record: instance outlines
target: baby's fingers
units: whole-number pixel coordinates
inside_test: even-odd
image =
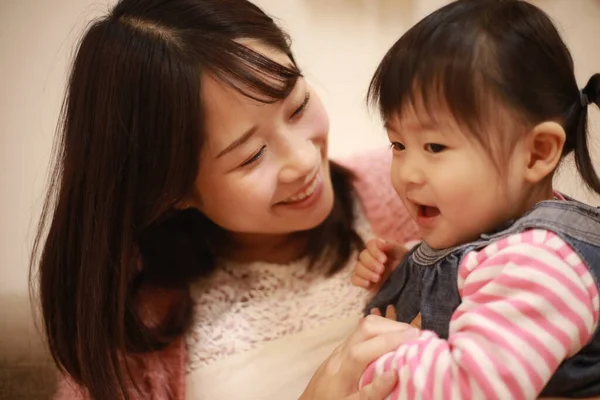
[[[383,263],[379,262],[367,249],[362,251],[359,255],[359,263],[360,263],[369,270],[380,275],[384,272],[385,268]]]
[[[360,278],[367,280],[371,282],[378,282],[381,278],[381,274],[373,270],[373,267],[366,266],[360,261],[356,263],[354,274]]]
[[[385,264],[387,262],[388,258],[386,254],[384,249],[381,248],[381,244],[386,242],[381,239],[370,239],[366,244],[366,248],[371,255],[375,260],[381,264]]]
[[[351,278],[351,281],[352,285],[363,288],[368,289],[371,287],[372,283],[370,281],[360,277],[355,274],[353,274]]]

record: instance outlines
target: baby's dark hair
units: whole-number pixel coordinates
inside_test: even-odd
[[[588,104],[594,103],[600,107],[600,74],[593,75],[581,92],[576,81],[571,54],[548,15],[533,5],[521,0],[459,0],[439,9],[422,20],[402,36],[388,52],[380,64],[371,82],[368,94],[369,102],[378,106],[384,121],[388,122],[393,116],[400,116],[408,107],[423,108],[435,119],[436,113],[432,111],[441,105],[452,114],[456,122],[474,136],[493,156],[499,154],[492,149],[493,140],[486,133],[491,123],[497,122],[499,116],[507,111],[510,119],[531,128],[544,121],[554,121],[561,124],[567,134],[562,157],[573,152],[578,170],[586,184],[600,194],[600,178],[594,169],[589,150],[587,126]],[[505,133],[499,140],[505,143],[515,140]]]

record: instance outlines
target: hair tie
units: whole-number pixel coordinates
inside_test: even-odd
[[[587,107],[591,102],[589,98],[586,93],[585,94],[583,90],[580,90],[580,102],[582,107]]]

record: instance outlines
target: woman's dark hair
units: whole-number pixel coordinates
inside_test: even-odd
[[[189,291],[190,281],[209,275],[215,268],[214,242],[225,236],[218,227],[196,210],[177,211],[174,206],[192,192],[198,171],[199,155],[204,142],[203,111],[200,86],[202,73],[212,75],[244,95],[268,104],[287,98],[302,72],[295,66],[283,66],[245,46],[235,39],[255,39],[286,54],[294,62],[288,37],[262,10],[246,0],[120,0],[108,15],[92,23],[81,40],[73,64],[55,146],[55,163],[32,257],[32,284],[38,264],[39,292],[46,336],[56,364],[97,399],[129,398],[128,382],[135,381],[122,361],[126,353],[159,350],[186,331],[191,321],[192,302]],[[353,218],[351,173],[332,163],[331,173],[335,194],[334,208],[324,223],[312,230],[307,249],[312,260],[327,259],[328,274],[338,271],[361,242],[352,225]],[[171,292],[169,307],[158,323],[147,326],[140,315],[139,293],[151,286]]]
[[[531,127],[544,121],[557,121],[566,130],[566,141],[562,156],[574,151],[577,168],[586,184],[593,190],[600,193],[600,179],[594,169],[588,145],[587,110],[586,100],[600,106],[600,74],[594,74],[581,93],[576,82],[571,54],[551,20],[542,10],[524,1],[516,0],[458,0],[432,13],[406,32],[390,49],[380,64],[371,82],[368,95],[369,103],[378,105],[384,122],[402,113],[411,105],[416,108],[423,107],[435,118],[435,109],[442,106],[486,148],[498,164],[498,151],[491,150],[496,138],[489,137],[490,127],[502,125],[498,119],[504,109],[508,111],[510,117]],[[514,140],[508,132],[502,132],[501,145]]]

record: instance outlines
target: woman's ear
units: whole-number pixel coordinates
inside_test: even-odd
[[[173,206],[174,209],[178,211],[182,211],[187,209],[190,208],[187,199],[183,199],[176,201],[174,205]]]
[[[173,206],[174,210],[183,211],[191,209],[196,209],[194,210],[202,211],[202,203],[199,195],[194,189],[190,194],[185,195],[175,202]]]
[[[194,201],[190,198],[185,198],[181,199],[176,202],[173,207],[176,210],[180,211],[184,211],[190,209],[196,209],[198,208]]]
[[[525,179],[530,183],[537,183],[541,181],[551,174],[557,166],[561,158],[566,137],[566,134],[562,126],[556,122],[546,121],[535,126],[528,134],[526,150],[528,160],[525,173]]]

